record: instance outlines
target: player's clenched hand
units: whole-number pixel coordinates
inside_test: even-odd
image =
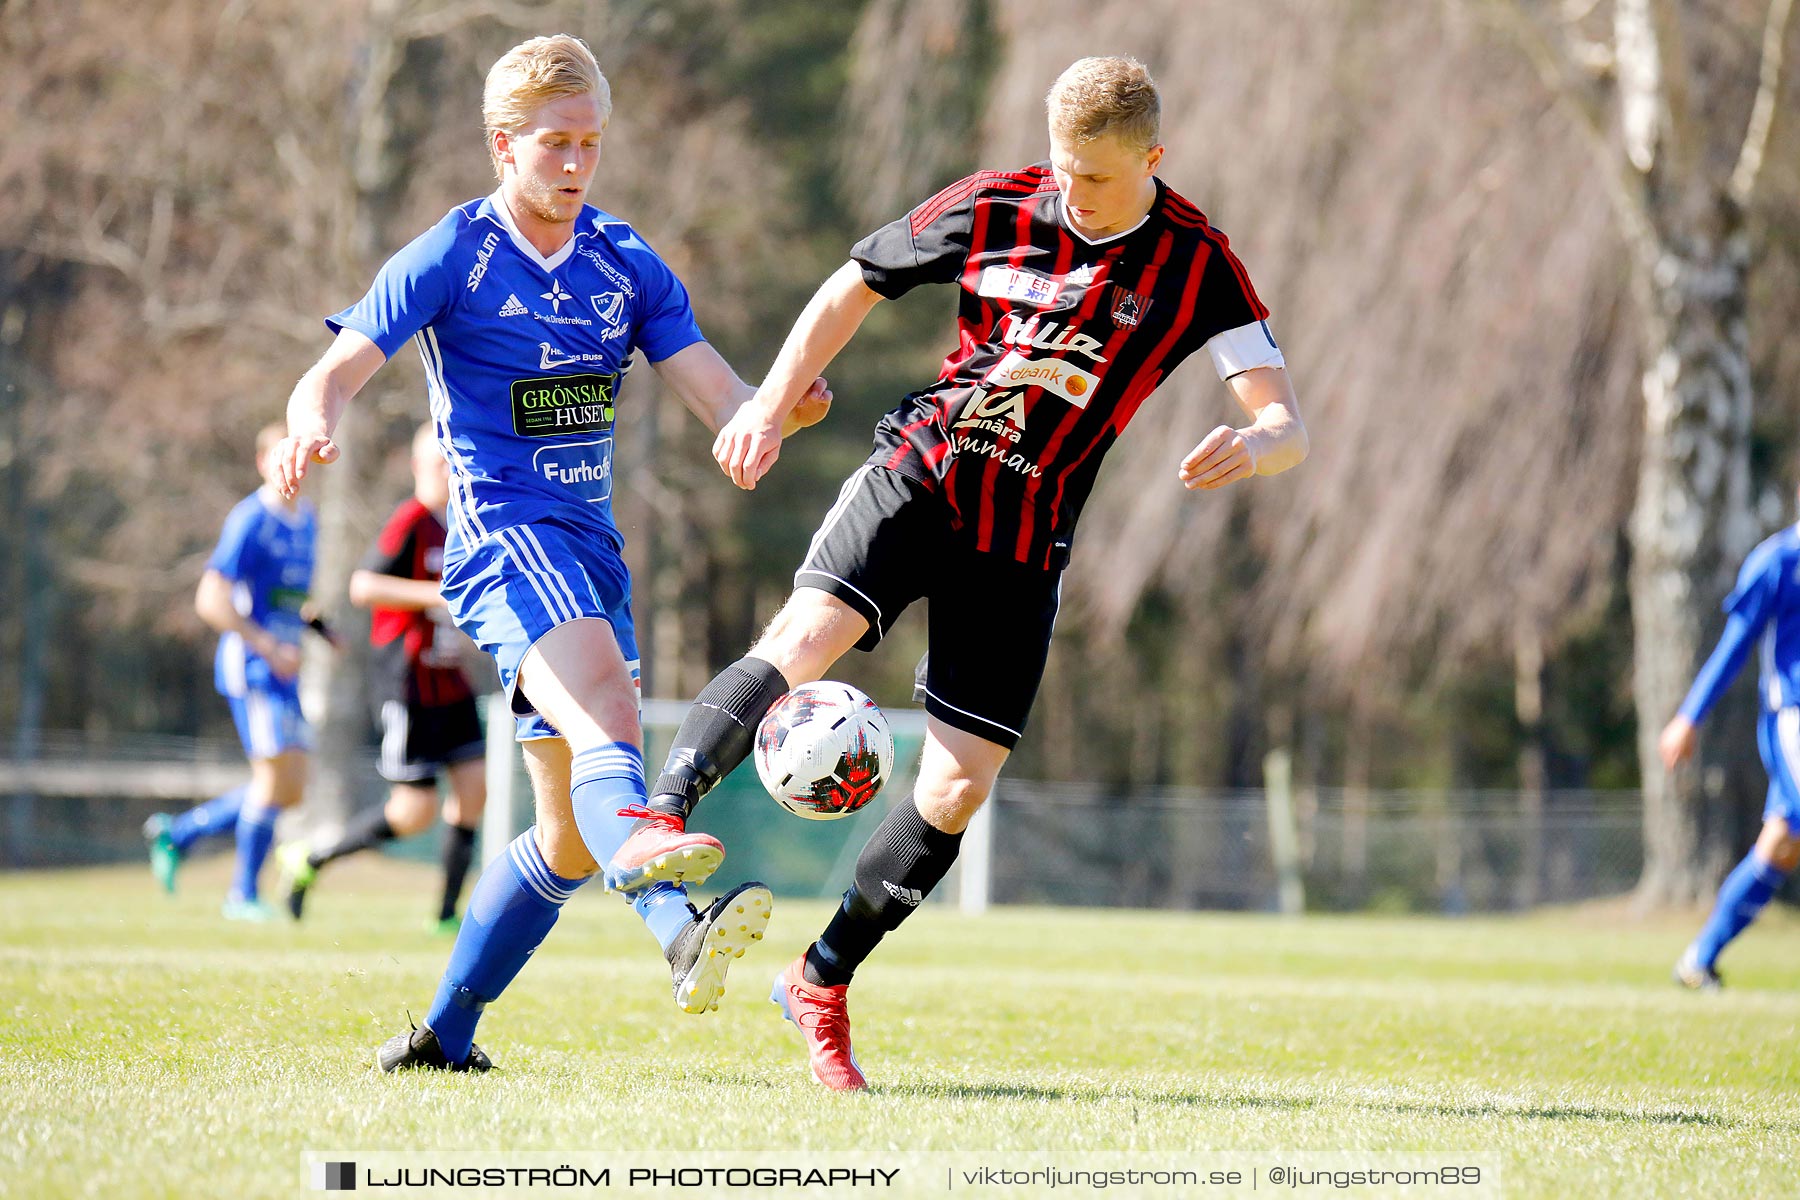
[[[833,400],[833,395],[825,379],[820,377],[815,379],[783,423],[782,432],[784,437],[818,423],[828,414]]]
[[[302,664],[302,652],[298,646],[283,642],[273,645],[264,656],[271,669],[279,679],[286,680],[292,679],[298,675]]]
[[[1678,715],[1668,723],[1658,739],[1659,755],[1666,769],[1672,771],[1694,753],[1697,741],[1697,731],[1693,723],[1684,716]]]
[[[1255,474],[1255,457],[1248,441],[1241,432],[1229,426],[1218,426],[1181,461],[1179,472],[1180,479],[1188,490],[1212,490]]]
[[[743,404],[717,435],[713,449],[715,459],[734,484],[743,489],[752,490],[778,457],[783,434],[780,423],[771,416],[760,400],[760,395]]]
[[[305,477],[311,463],[331,464],[339,457],[339,449],[330,437],[322,433],[290,435],[279,441],[275,452],[281,493],[285,499],[292,499],[297,495],[300,483]]]

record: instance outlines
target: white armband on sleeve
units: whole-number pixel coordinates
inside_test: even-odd
[[[1204,344],[1222,381],[1249,370],[1262,367],[1285,367],[1285,360],[1265,321],[1259,321],[1218,333]]]

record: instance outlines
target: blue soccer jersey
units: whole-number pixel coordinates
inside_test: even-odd
[[[219,542],[206,565],[233,583],[233,599],[237,610],[282,642],[299,645],[304,627],[300,610],[312,586],[317,520],[311,504],[303,501],[290,513],[265,489],[260,489],[235,505],[227,518]],[[262,657],[253,651],[237,633],[222,634],[215,659],[215,687],[224,696],[240,698],[253,691],[295,694],[297,678],[280,679]]]
[[[1745,559],[1733,591],[1723,603],[1728,622],[1717,646],[1699,672],[1679,712],[1696,723],[1703,719],[1740,669],[1753,646],[1760,644],[1760,686],[1765,708],[1771,712],[1800,705],[1800,527],[1788,527],[1764,541]]]
[[[635,349],[656,363],[701,340],[686,290],[669,268],[624,220],[585,206],[569,242],[546,258],[519,232],[498,194],[460,206],[389,260],[362,301],[326,320],[333,331],[348,328],[368,336],[389,357],[413,337],[426,366],[432,416],[453,476],[446,567],[507,528],[550,519],[622,549],[611,511],[614,424],[619,389]]]

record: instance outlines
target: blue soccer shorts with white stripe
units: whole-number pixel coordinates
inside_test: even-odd
[[[518,740],[561,736],[517,689],[518,671],[531,646],[553,629],[574,619],[597,618],[609,622],[635,686],[639,678],[639,657],[631,611],[629,572],[615,548],[563,525],[546,521],[494,529],[466,554],[444,564],[443,591],[456,624],[494,658],[514,713],[519,717]]]
[[[242,695],[227,697],[241,742],[247,757],[252,760],[268,759],[289,751],[309,752],[312,748],[312,733],[301,707],[298,693],[251,688]]]

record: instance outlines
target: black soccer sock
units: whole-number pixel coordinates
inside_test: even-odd
[[[439,920],[447,920],[455,916],[468,869],[471,863],[474,843],[477,833],[476,829],[446,824],[440,853],[445,881],[439,916]]]
[[[650,808],[686,819],[700,799],[750,754],[756,730],[771,706],[791,688],[778,669],[764,660],[746,656],[720,673],[699,694],[680,725],[660,776],[651,790]]]
[[[308,855],[308,862],[316,868],[335,860],[391,839],[397,836],[388,821],[383,807],[378,806],[353,815],[347,823],[339,841],[328,849],[315,851]]]
[[[821,937],[807,951],[803,974],[808,982],[832,987],[849,983],[855,971],[888,932],[898,927],[934,889],[957,858],[963,834],[943,832],[926,823],[910,796],[890,810],[859,855],[853,883]]]

